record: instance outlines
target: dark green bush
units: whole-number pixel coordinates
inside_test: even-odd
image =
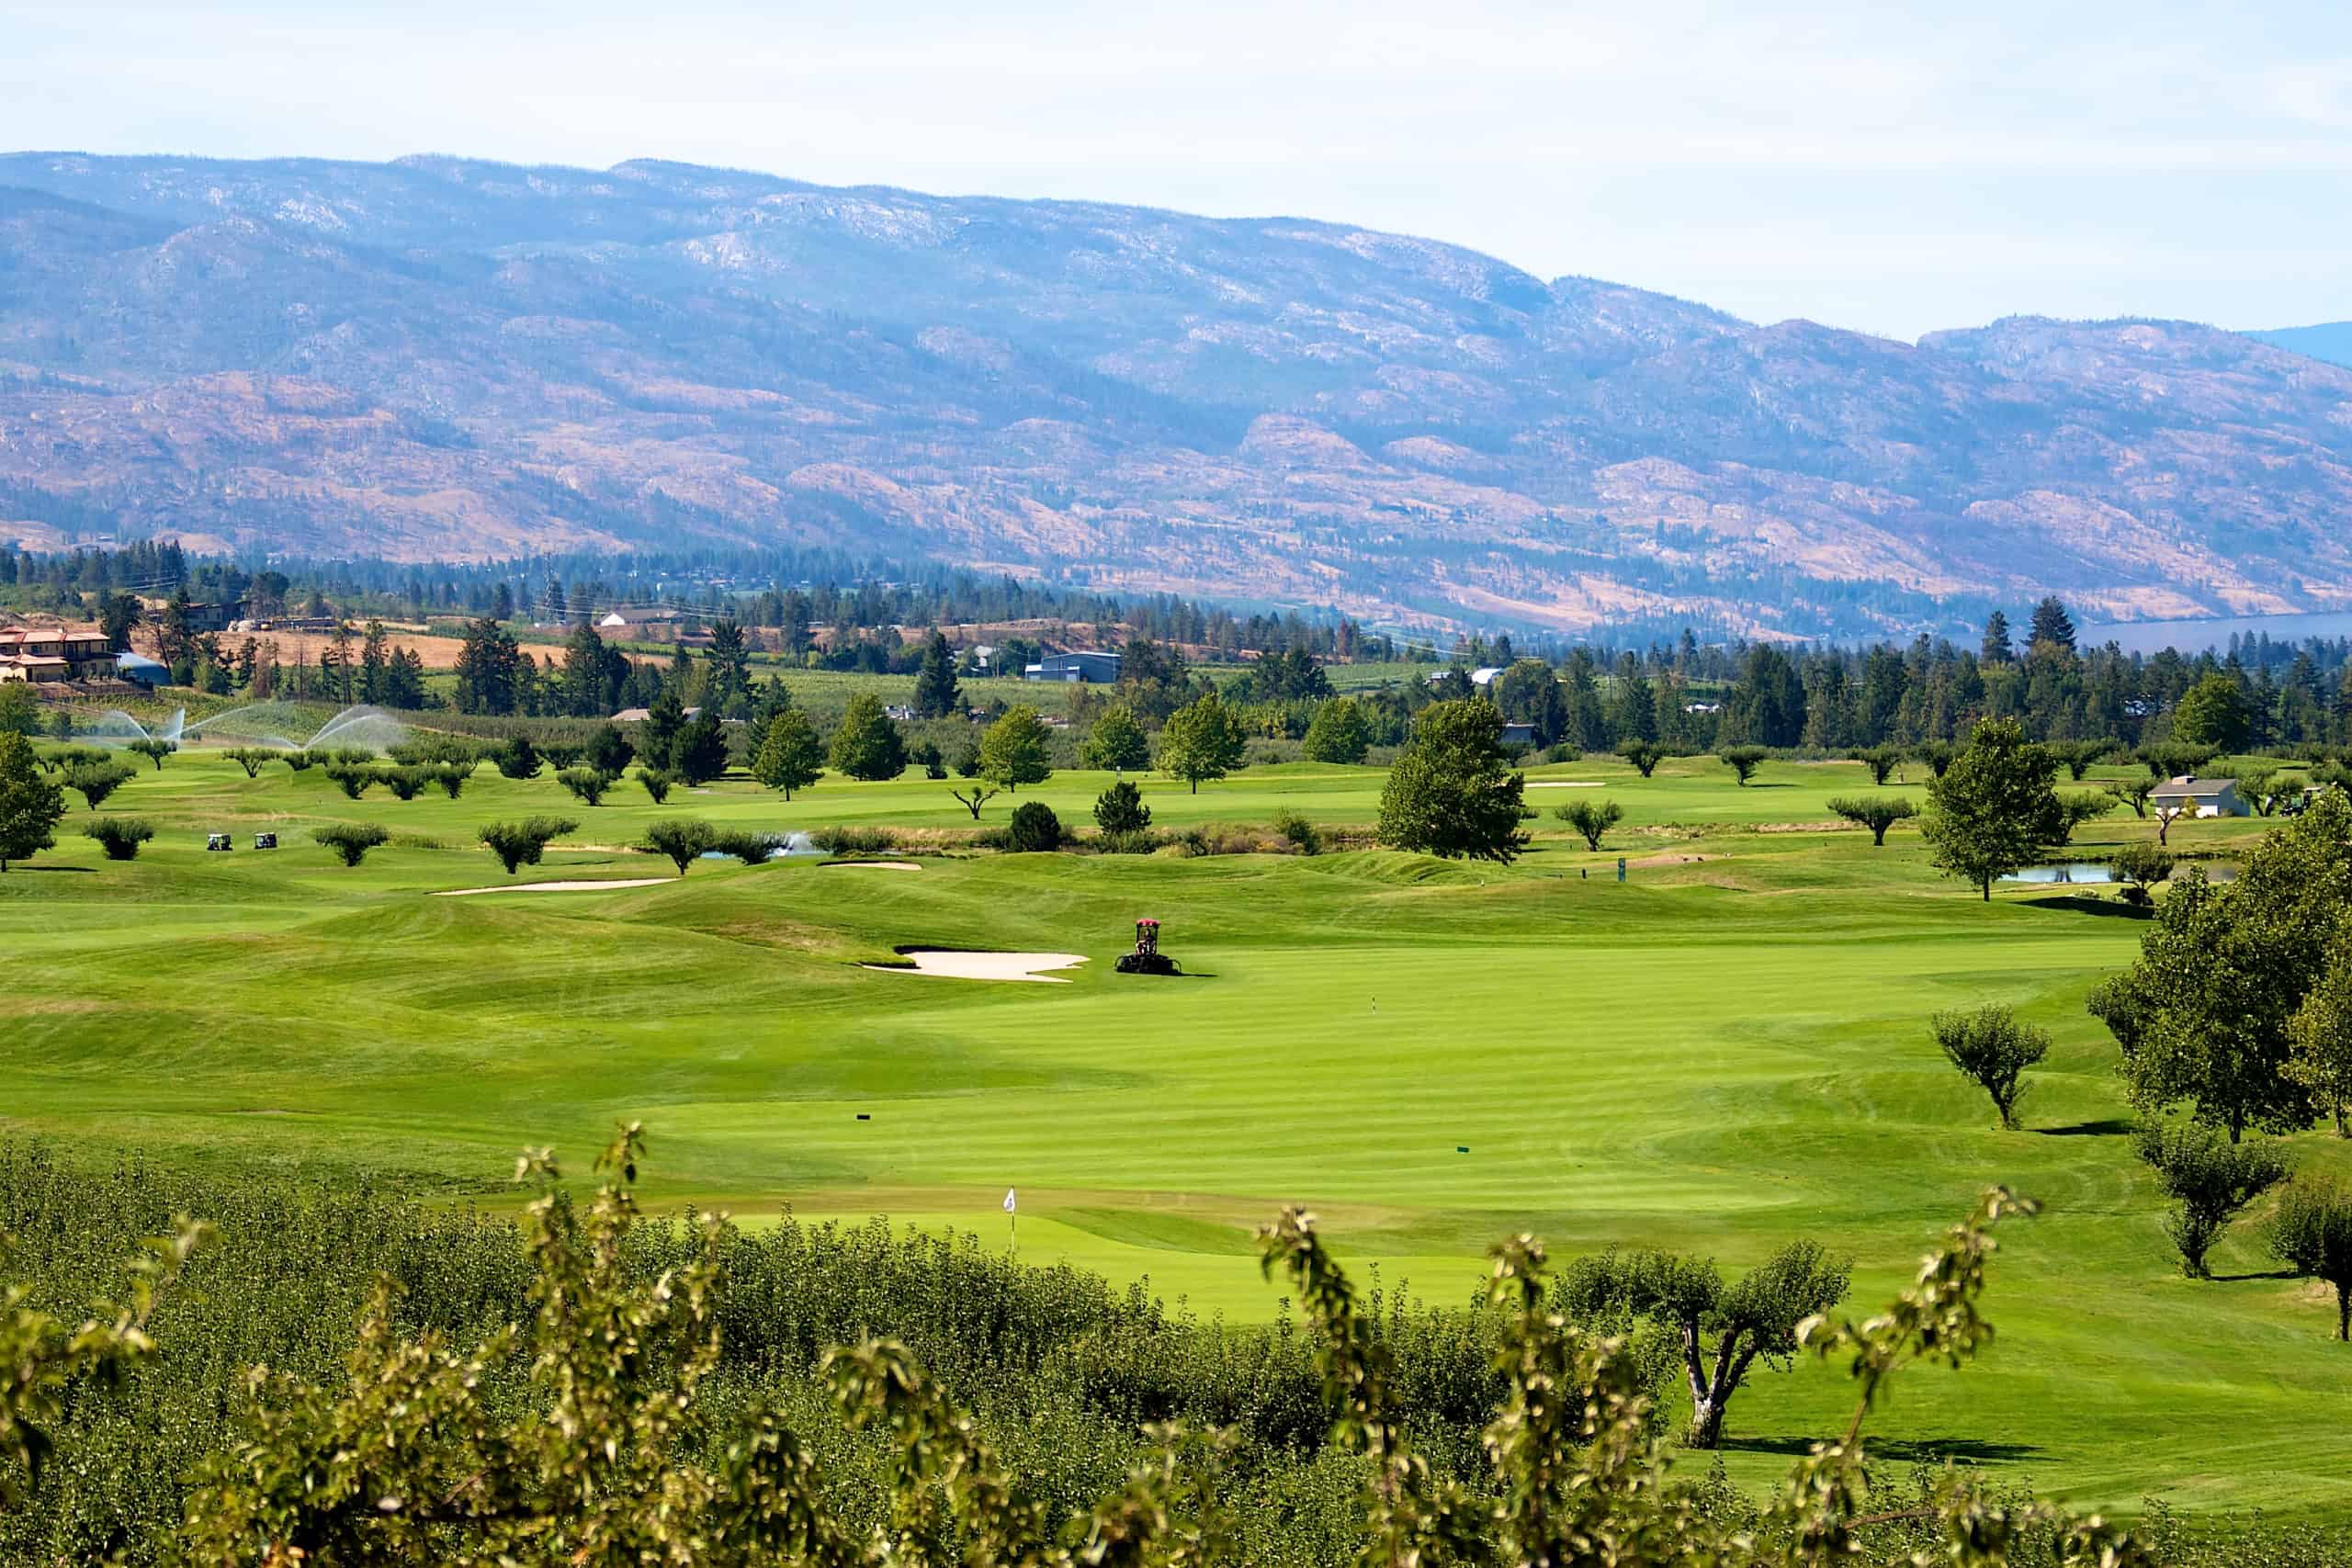
[[[1059,850],[1065,835],[1057,815],[1043,802],[1031,800],[1015,807],[1004,830],[1007,847],[1014,852],[1040,852]]]
[[[153,827],[141,819],[108,817],[88,823],[84,829],[85,835],[98,842],[108,860],[128,861],[135,859],[141,845],[154,837]]]

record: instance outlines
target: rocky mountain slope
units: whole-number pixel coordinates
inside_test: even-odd
[[[596,172],[420,158],[382,164],[0,156],[0,536],[171,533],[196,543],[410,558],[502,556],[534,547],[799,538],[1134,591],[1170,588],[1230,600],[1340,607],[1381,622],[1853,633],[1965,622],[1984,603],[2060,592],[2098,619],[2335,607],[2352,602],[2352,370],[2186,322],[2007,321],[1907,345],[1797,321],[1757,327],[1694,304],[1588,278],[1541,279],[1446,244],[1289,219],[1224,220],[1110,206],[941,197],[648,162]]]

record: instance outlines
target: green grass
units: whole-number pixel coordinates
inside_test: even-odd
[[[506,880],[472,837],[482,821],[548,810],[581,818],[578,844],[624,846],[655,816],[690,813],[779,830],[847,821],[967,827],[944,783],[822,784],[791,803],[737,780],[651,807],[633,782],[582,809],[552,783],[478,773],[463,798],[347,800],[318,772],[261,775],[194,750],[126,784],[106,810],[154,821],[160,837],[133,864],[107,863],[69,816],[56,850],[0,877],[0,1125],[178,1163],[387,1168],[491,1192],[525,1143],[585,1155],[622,1116],[650,1124],[654,1200],[896,1219],[1006,1237],[1003,1190],[1020,1188],[1023,1254],[1075,1260],[1234,1318],[1272,1310],[1250,1234],[1284,1201],[1313,1205],[1344,1257],[1439,1303],[1463,1299],[1498,1235],[1533,1229],[1560,1255],[1613,1244],[1688,1246],[1737,1268],[1806,1233],[1856,1256],[1858,1311],[1895,1290],[1932,1235],[1995,1179],[2045,1200],[2048,1215],[2006,1235],[1988,1308],[2002,1335],[1984,1362],[1959,1375],[1923,1371],[1874,1426],[1891,1452],[1970,1456],[2086,1505],[2175,1502],[2352,1515],[2352,1437],[2330,1418],[2352,1386],[2329,1313],[2304,1284],[2274,1277],[2249,1228],[2219,1247],[2212,1284],[2180,1279],[2153,1188],[2130,1155],[2109,1041],[2080,1006],[2088,985],[2132,956],[2139,928],[2112,903],[2004,891],[1990,905],[1934,874],[1907,824],[1879,852],[1860,831],[1819,831],[1828,795],[1871,788],[1859,765],[1771,763],[1744,790],[1711,758],[1671,761],[1646,782],[1613,760],[1533,770],[1533,782],[1597,782],[1628,814],[1595,855],[1547,815],[1578,792],[1543,788],[1534,852],[1508,871],[1369,852],[1306,857],[925,857],[919,874],[704,862],[680,881],[628,892],[430,897]],[[2058,1039],[2026,1102],[2027,1131],[2004,1134],[1928,1040],[1928,1011],[1987,1000],[2012,1002]],[[1261,822],[1285,807],[1337,826],[1374,818],[1378,773],[1302,764],[1246,772],[1198,794],[1147,780],[1158,823]],[[1733,1474],[1759,1482],[1836,1418],[1847,1390],[1826,1368],[1762,1377],[1732,1408]],[[989,985],[863,969],[906,944],[1080,951],[1094,959],[1060,986]],[[516,878],[654,876],[669,866],[617,849],[567,848]],[[1109,968],[1147,913],[1195,979],[1128,980]],[[305,837],[324,820],[380,821],[401,837],[350,871]],[[1068,773],[1024,792],[1080,822],[1107,776]],[[2261,824],[2180,824],[2175,846],[2226,855]],[[2089,826],[2084,853],[2151,829],[2124,811]],[[2346,1164],[2335,1141],[2312,1134],[2302,1157]],[[275,854],[244,848],[256,827],[283,835]],[[210,830],[236,833],[235,853],[206,853]]]

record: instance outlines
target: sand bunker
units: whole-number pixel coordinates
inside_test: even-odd
[[[675,879],[665,877],[634,879],[581,880],[561,880],[503,885],[468,889],[440,891],[434,896],[457,897],[511,892],[561,892],[623,889],[662,885]]]
[[[905,964],[866,964],[862,967],[892,973],[986,980],[1062,984],[1068,981],[1038,971],[1069,967],[1088,962],[1084,955],[1053,953],[1005,953],[916,950],[901,953]]]
[[[1526,787],[1532,789],[1559,788],[1593,788],[1605,787],[1602,781],[1530,781]]]
[[[921,871],[922,867],[916,863],[905,861],[833,861],[823,863],[827,868],[854,869],[859,868],[908,872]]]

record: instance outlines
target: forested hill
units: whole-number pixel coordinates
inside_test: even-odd
[[[197,546],[425,559],[726,539],[943,560],[1127,592],[1159,588],[1247,603],[1334,606],[1376,623],[1862,635],[1976,625],[1986,604],[2057,592],[2096,619],[2335,607],[2352,600],[2352,371],[2249,338],[2182,322],[2007,321],[1907,345],[1797,321],[1762,327],[1641,289],[1570,276],[1547,282],[1480,254],[1426,241],[1288,219],[1226,220],[1112,206],[940,197],[647,162],[596,172],[419,158],[384,164],[0,156],[0,524],[36,545],[169,532]]]

